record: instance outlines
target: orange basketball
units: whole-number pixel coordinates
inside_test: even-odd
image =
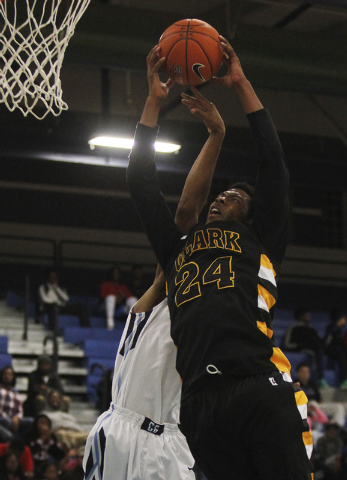
[[[160,54],[161,57],[166,57],[164,67],[166,74],[180,84],[187,85],[198,85],[207,82],[217,73],[221,66],[223,58],[223,54],[219,38],[219,34],[212,26],[205,22],[197,19],[185,19],[175,23],[165,30],[160,38],[159,43],[161,47]]]

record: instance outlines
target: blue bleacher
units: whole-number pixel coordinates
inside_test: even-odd
[[[110,340],[119,341],[121,337],[123,330],[118,329],[110,330],[110,331],[103,328],[74,327],[69,327],[64,328],[64,341],[69,343],[78,344],[84,344],[85,341],[89,339],[100,340]]]
[[[3,335],[4,336],[0,336],[0,354],[4,354],[8,353],[8,337]]]
[[[85,357],[90,358],[108,358],[114,359],[116,354],[119,343],[119,341],[115,340],[100,340],[86,339],[84,349]]]
[[[284,351],[285,355],[288,359],[291,365],[291,371],[292,377],[296,377],[296,369],[299,363],[304,362],[308,363],[311,367],[313,363],[312,360],[312,356],[308,354],[299,352],[292,352]]]
[[[12,291],[8,291],[6,295],[6,302],[9,307],[15,308],[19,308],[19,309],[23,308],[24,304],[24,297],[19,295]]]
[[[106,326],[106,321],[104,317],[92,316],[90,316],[90,324],[91,328],[105,328]]]
[[[6,336],[0,336],[0,370],[4,368],[5,366],[13,364],[12,363],[12,355],[8,354],[8,337]]]
[[[12,365],[12,355],[7,353],[0,353],[0,370],[2,370],[5,366],[10,365]]]
[[[79,318],[78,316],[73,315],[59,314],[58,317],[58,329],[61,333],[62,332],[68,327],[77,327],[80,325]]]

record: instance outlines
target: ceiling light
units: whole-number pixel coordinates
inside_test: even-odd
[[[122,138],[118,137],[114,137],[100,136],[101,137],[96,137],[88,141],[91,149],[94,150],[95,146],[99,146],[117,148],[122,148],[130,150],[133,145],[133,139]],[[155,142],[155,151],[165,153],[170,153],[177,152],[181,147],[181,145],[163,142]]]

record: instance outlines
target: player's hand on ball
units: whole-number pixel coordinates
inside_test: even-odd
[[[171,87],[175,83],[173,79],[169,78],[167,82],[165,83],[160,80],[158,73],[159,70],[162,66],[165,61],[165,57],[159,59],[160,46],[156,45],[152,49],[147,57],[147,74],[149,86],[149,96],[151,96],[160,99],[165,99],[167,96]]]
[[[192,86],[191,89],[195,96],[195,97],[190,96],[184,93],[181,94],[182,98],[182,103],[186,105],[189,109],[192,114],[195,115],[200,116],[203,120],[207,128],[209,133],[222,133],[224,136],[225,130],[225,126],[223,121],[216,107],[203,96],[196,88]]]
[[[241,81],[246,79],[240,63],[239,59],[236,54],[232,47],[226,39],[222,36],[220,36],[221,44],[223,50],[224,56],[224,60],[227,66],[227,72],[222,78],[214,77],[211,80],[211,82],[223,85],[230,88],[234,86]]]

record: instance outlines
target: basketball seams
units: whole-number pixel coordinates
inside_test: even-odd
[[[213,75],[213,67],[210,60],[209,56],[203,46],[197,40],[190,38],[189,40],[193,41],[194,42],[199,45],[200,48],[204,54],[208,62],[210,69],[210,76],[209,80]],[[191,74],[190,70],[188,70],[188,62],[187,65],[187,71],[190,74]],[[188,56],[188,51],[186,54],[186,59]],[[188,46],[188,41],[187,44]],[[188,76],[189,77],[190,75],[188,75]]]
[[[169,76],[179,83],[189,85],[198,85],[211,79],[214,74],[218,71],[223,59],[223,55],[218,32],[210,25],[204,21],[193,19],[186,19],[181,22],[171,25],[162,35],[159,40],[159,44],[163,47],[159,55],[166,57],[164,68],[168,76]],[[184,40],[185,43],[180,42]]]
[[[186,39],[185,52],[185,60],[186,66],[185,70],[186,74],[186,80],[190,85],[190,73],[188,69],[188,47],[189,33],[190,21],[188,21],[186,31],[186,36],[185,41]]]
[[[218,38],[218,40],[210,35],[203,32],[192,32],[195,36],[195,34],[204,36],[209,38],[215,42],[220,45],[220,42]],[[197,39],[191,38],[192,39],[196,40]]]
[[[167,53],[165,62],[164,69],[166,69],[166,65],[169,59],[170,54],[173,49],[179,42],[183,40],[184,42],[185,38],[181,38],[179,39],[174,43],[171,46]]]

